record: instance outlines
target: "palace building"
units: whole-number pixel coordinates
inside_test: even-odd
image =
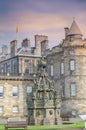
[[[26,39],[24,39],[22,43],[20,48],[17,47],[17,40],[12,41],[10,44],[10,53],[8,53],[8,49],[6,45],[2,45],[2,52],[0,52],[0,118],[6,119],[12,117],[25,117],[27,116],[30,120],[30,117],[28,117],[31,113],[31,107],[29,103],[30,98],[28,98],[28,104],[27,101],[27,95],[31,96],[29,94],[34,92],[34,93],[39,95],[42,91],[47,93],[47,91],[49,96],[51,91],[52,92],[57,91],[58,98],[56,99],[61,101],[60,108],[60,116],[63,118],[67,118],[69,119],[77,117],[80,115],[86,114],[86,93],[85,95],[86,87],[86,39],[81,38],[83,36],[74,18],[72,24],[70,28],[66,27],[65,30],[65,37],[61,43],[51,49],[52,50],[48,49],[48,36],[40,35],[35,35],[35,46],[31,48],[30,40]],[[43,86],[42,90],[38,88],[34,89],[34,82],[35,76],[38,72],[38,63],[42,56],[46,58],[47,66],[47,70],[49,78],[53,81],[54,89],[53,91],[47,84],[46,78],[43,78],[43,82],[46,82],[47,89]],[[44,109],[45,104],[42,104],[42,106],[40,106],[42,102],[40,101],[45,100],[45,96],[42,92],[42,100],[37,99],[36,101],[31,100],[33,101],[33,105],[35,101],[36,106],[32,106],[33,111],[32,114],[35,110],[34,120],[37,122],[33,124],[37,124],[38,119],[42,116],[42,121],[47,119],[43,119],[44,116],[43,113],[45,114]],[[47,118],[53,116],[53,118],[54,119],[58,117],[53,115],[58,107],[59,106],[55,107],[53,98],[52,97],[52,102],[50,106],[45,107]],[[38,101],[41,109],[40,111],[37,105]],[[53,123],[51,121],[51,124],[55,124],[53,119],[53,122]],[[51,98],[49,98],[49,102],[51,102]],[[41,82],[39,86],[42,86]],[[36,115],[39,116],[35,118]],[[39,120],[40,124],[42,123]],[[43,123],[41,124],[45,124],[47,123]],[[38,85],[37,83],[36,86]],[[51,106],[52,108],[49,107]],[[52,115],[51,113],[52,110]],[[51,115],[48,114],[50,113]]]
[[[65,38],[62,43],[57,46],[52,48],[52,50],[47,50],[47,54],[48,72],[50,77],[54,82],[54,86],[61,98],[62,103],[61,104],[61,109],[60,113],[62,118],[66,117],[68,118],[72,117],[76,117],[81,114],[86,114],[86,93],[85,95],[86,87],[86,39],[82,39],[82,34],[75,20],[73,20],[73,22],[70,28],[66,27],[65,30]]]
[[[18,117],[22,117],[27,116],[27,111],[26,96],[32,89],[33,86],[34,74],[37,73],[37,66],[38,62],[41,57],[41,52],[48,48],[48,37],[46,36],[39,35],[35,35],[35,46],[33,47],[31,47],[30,42],[30,40],[26,39],[24,39],[21,45],[21,48],[17,48],[17,40],[12,41],[10,44],[10,53],[8,53],[8,49],[6,45],[3,45],[2,50],[2,51],[0,54],[0,118]]]

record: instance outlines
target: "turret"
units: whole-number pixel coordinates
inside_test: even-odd
[[[72,24],[70,28],[65,28],[65,38],[63,42],[63,46],[72,46],[83,45],[82,38],[82,34],[74,18]]]
[[[82,38],[82,34],[74,18],[73,21],[73,22],[71,26],[67,35],[69,37],[71,37]]]

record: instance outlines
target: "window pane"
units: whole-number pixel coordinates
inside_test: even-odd
[[[71,96],[76,96],[76,84],[74,83],[72,84],[71,85]]]
[[[55,75],[54,74],[53,65],[51,65],[51,76]]]
[[[76,116],[76,110],[72,110],[72,116]]]
[[[3,108],[4,107],[0,106],[0,113],[3,113]]]
[[[73,50],[71,50],[69,51],[70,55],[74,55],[75,53],[75,51]]]
[[[17,72],[17,63],[15,61],[14,66],[14,72]]]
[[[3,97],[3,86],[0,86],[0,97]]]
[[[29,74],[30,73],[30,69],[28,68],[26,68],[25,71],[26,74]]]
[[[31,61],[27,59],[26,61],[25,59],[25,64],[29,64],[30,62]]]
[[[7,65],[7,72],[11,72],[11,68],[10,65],[11,64]]]
[[[70,70],[73,70],[71,71],[75,70],[75,60],[71,60],[70,63]]]
[[[61,94],[63,98],[65,95],[65,87],[63,83],[62,85],[62,93]]]
[[[13,86],[13,96],[18,96],[18,87],[17,86]]]
[[[32,87],[31,86],[27,86],[27,93],[31,93],[32,91]]]
[[[13,112],[16,112],[14,113],[18,112],[18,106],[14,106],[13,108]]]
[[[61,63],[61,74],[64,74],[64,63]]]

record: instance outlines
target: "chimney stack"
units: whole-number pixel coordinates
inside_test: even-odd
[[[26,47],[30,48],[30,39],[29,41],[26,37],[26,39],[24,39],[22,43],[22,47]]]
[[[17,40],[14,40],[10,42],[11,55],[11,57],[15,56],[17,53]]]
[[[41,56],[43,50],[47,48],[48,48],[48,36],[42,35],[35,35],[35,49],[36,47],[35,52],[36,55],[40,55]]]
[[[69,28],[67,27],[63,28],[65,29],[65,37],[66,39],[68,32],[69,34]]]
[[[8,47],[5,45],[3,45],[2,48],[2,54],[4,55],[8,54]]]

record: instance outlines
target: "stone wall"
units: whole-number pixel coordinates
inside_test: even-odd
[[[3,93],[3,97],[0,97],[0,106],[3,107],[3,111],[4,112],[0,113],[0,117],[4,118],[15,117],[22,117],[27,116],[27,107],[26,98],[27,90],[27,86],[32,86],[33,88],[33,81],[29,80],[21,81],[22,80],[18,80],[14,79],[16,80],[0,80],[0,86],[3,86],[4,90],[3,91],[4,95]],[[18,96],[13,96],[12,94],[13,90],[13,86],[18,86]],[[18,106],[18,112],[13,112],[13,106]]]
[[[86,101],[85,103],[86,97],[86,93],[85,95],[86,89],[86,46],[84,45],[77,45],[73,46],[69,45],[65,47],[61,47],[63,48],[63,51],[54,53],[52,52],[51,54],[47,55],[48,71],[50,78],[53,80],[55,89],[56,89],[59,94],[60,98],[62,99],[61,110],[61,116],[73,116],[72,113],[73,110],[76,111],[76,115],[82,114],[86,114],[86,106],[85,108]],[[76,95],[74,96],[75,97],[71,96],[71,83],[75,83],[76,85]],[[70,71],[70,60],[74,60],[75,62],[75,69],[74,71]],[[61,62],[65,63],[64,64],[64,73],[62,76],[60,71],[61,69]],[[53,65],[54,67],[54,74],[52,77],[50,74],[50,66]],[[62,96],[62,84],[64,83],[65,94],[63,98]],[[74,50],[74,54],[70,54],[70,50]],[[80,42],[81,44],[81,41]]]

